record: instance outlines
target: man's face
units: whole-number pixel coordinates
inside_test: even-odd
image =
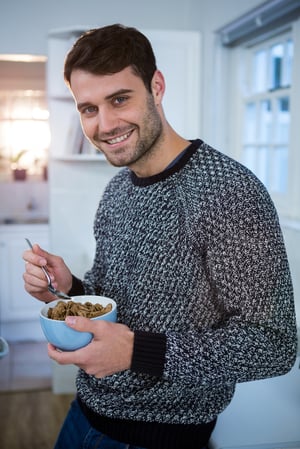
[[[118,167],[129,166],[134,170],[136,163],[146,162],[161,137],[162,129],[161,117],[154,97],[162,98],[164,87],[157,87],[161,81],[160,75],[157,71],[153,78],[154,91],[152,96],[146,88],[141,78],[135,75],[129,66],[118,73],[110,75],[95,75],[82,70],[73,70],[71,77],[71,89],[77,105],[85,135],[106,157],[111,164]],[[155,77],[158,77],[158,82],[155,82]]]

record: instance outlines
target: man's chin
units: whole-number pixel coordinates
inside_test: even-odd
[[[111,157],[111,156],[104,153],[103,154],[109,164],[115,167],[120,168],[127,166],[129,163],[129,161],[122,158]]]
[[[122,167],[129,166],[135,162],[134,158],[128,154],[125,147],[122,147],[117,150],[113,151],[109,151],[109,149],[103,149],[99,150],[105,157],[106,159],[112,166],[121,168]]]

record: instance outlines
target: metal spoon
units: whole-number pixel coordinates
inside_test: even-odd
[[[48,290],[53,294],[59,298],[64,299],[72,299],[71,297],[64,293],[55,289],[52,284],[51,281],[50,276],[46,268],[45,267],[41,267],[41,268],[45,275],[47,279],[48,285]],[[30,248],[33,249],[33,247],[29,239],[27,238],[25,238]]]

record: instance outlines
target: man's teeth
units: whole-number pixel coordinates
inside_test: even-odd
[[[129,131],[128,133],[118,137],[106,141],[110,144],[114,144],[119,143],[125,140],[129,137],[130,133]]]

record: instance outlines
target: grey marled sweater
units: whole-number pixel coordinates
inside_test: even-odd
[[[264,187],[250,171],[235,161],[198,140],[193,142],[188,151],[175,165],[162,173],[149,178],[138,178],[128,169],[122,169],[108,185],[96,215],[94,228],[97,247],[93,266],[84,279],[85,292],[105,295],[114,298],[118,305],[118,320],[136,331],[136,345],[131,369],[99,380],[80,371],[77,380],[78,393],[82,402],[93,411],[107,417],[152,422],[187,424],[205,423],[215,418],[229,403],[233,395],[236,383],[279,375],[287,372],[293,365],[296,354],[296,329],[292,287],[287,258],[277,215],[272,202]]]

